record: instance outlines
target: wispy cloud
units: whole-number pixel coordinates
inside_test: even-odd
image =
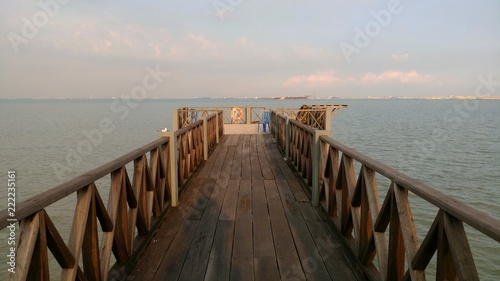
[[[396,70],[392,70],[390,71],[386,71],[379,74],[373,72],[369,72],[364,75],[361,82],[365,84],[374,84],[398,81],[401,83],[423,83],[432,81],[434,79],[431,75],[425,74],[421,74],[416,71],[411,71],[407,72]]]
[[[391,59],[396,61],[403,62],[408,60],[409,56],[409,54],[407,53],[404,53],[400,54],[393,54],[391,57]]]
[[[334,71],[330,70],[328,71],[320,71],[312,74],[306,75],[296,75],[288,78],[283,84],[284,87],[300,87],[307,86],[305,87],[329,86],[336,82],[341,80],[336,76]]]

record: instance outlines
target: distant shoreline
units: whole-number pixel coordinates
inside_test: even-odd
[[[139,100],[141,101],[170,100],[242,100],[302,100],[306,101],[323,100],[500,100],[500,96],[486,96],[482,97],[466,96],[449,96],[447,97],[345,97],[323,98],[286,97],[254,97],[250,98],[246,97],[242,98],[238,98],[216,97],[212,98],[208,97],[200,98],[187,98],[183,99],[175,98],[147,98]],[[0,98],[0,101],[16,101],[14,100],[23,101],[95,101],[120,99],[118,98],[48,98]]]

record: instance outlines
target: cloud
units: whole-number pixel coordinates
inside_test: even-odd
[[[341,80],[337,77],[336,78],[334,71],[320,71],[313,74],[305,75],[296,75],[288,78],[283,84],[284,87],[296,87],[305,86],[309,87],[322,86],[328,86]]]
[[[364,84],[375,84],[394,81],[398,81],[401,83],[421,83],[428,82],[433,80],[433,76],[426,74],[419,74],[418,72],[414,71],[405,72],[396,70],[387,71],[377,74],[373,72],[369,72],[364,75],[361,82]]]
[[[243,37],[240,38],[236,40],[236,43],[243,46],[247,45],[248,40],[247,38],[243,36]]]
[[[409,55],[408,53],[404,53],[402,54],[393,54],[391,57],[391,59],[396,61],[403,62],[408,60]]]
[[[202,35],[198,35],[190,32],[190,33],[187,34],[186,37],[188,41],[195,44],[195,45],[203,50],[212,50],[216,49],[217,45],[209,40],[204,36]]]

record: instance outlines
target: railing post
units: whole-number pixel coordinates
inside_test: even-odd
[[[219,141],[219,115],[217,111],[216,110],[215,119],[215,126],[216,142],[218,145]]]
[[[178,171],[177,160],[178,156],[177,145],[177,139],[173,131],[168,131],[164,132],[160,132],[160,137],[169,137],[169,142],[168,146],[170,158],[169,156],[168,171],[171,181],[170,191],[171,195],[171,203],[172,207],[178,206]]]
[[[319,206],[320,183],[320,179],[321,179],[320,175],[321,161],[322,161],[321,156],[321,145],[320,136],[324,135],[329,136],[329,130],[314,130],[313,139],[312,163],[312,189],[311,191],[312,195],[311,201],[314,206]]]
[[[179,129],[178,116],[179,112],[178,114],[178,109],[174,109],[176,110],[173,110],[172,115],[172,131],[174,132],[178,130]]]
[[[333,117],[333,109],[330,107],[326,107],[325,110],[325,121],[323,125],[323,130],[331,130],[331,124]]]
[[[290,145],[290,130],[289,121],[289,117],[287,114],[285,124],[285,156],[288,160],[289,155]]]
[[[203,118],[199,118],[204,122],[202,123],[203,129],[203,156],[205,161],[208,160],[208,126],[207,117],[201,117]]]
[[[251,110],[252,110],[250,106],[246,106],[246,124],[251,124],[251,120],[252,114]]]

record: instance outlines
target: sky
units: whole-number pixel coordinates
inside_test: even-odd
[[[387,1],[307,0],[186,0],[164,1],[112,0],[108,1],[46,0],[35,1],[15,0],[1,0],[0,8],[0,98],[137,98],[254,97],[295,96],[312,95],[316,97],[421,97],[458,95],[473,96],[481,78],[492,81],[500,81],[500,0],[473,1],[457,0],[430,1],[418,0]],[[500,96],[500,91],[491,94]]]

